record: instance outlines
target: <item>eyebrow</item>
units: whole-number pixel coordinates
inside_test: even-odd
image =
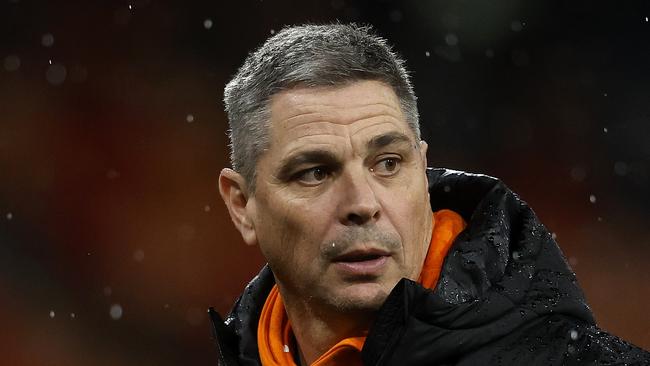
[[[406,143],[411,146],[411,139],[404,134],[399,132],[394,131],[383,134],[375,136],[368,141],[367,145],[367,149],[371,151],[375,151],[392,144],[401,144]]]
[[[340,165],[339,159],[331,152],[327,150],[317,149],[300,152],[281,161],[279,170],[275,177],[282,181],[288,181],[293,175],[296,168],[302,165],[311,165],[309,164],[326,165],[332,167]]]

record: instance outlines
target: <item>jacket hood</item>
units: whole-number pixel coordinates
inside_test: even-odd
[[[558,314],[576,319],[585,324],[593,324],[593,318],[574,275],[549,231],[542,225],[528,205],[496,178],[444,169],[428,169],[430,199],[433,210],[450,209],[460,214],[468,223],[466,229],[460,233],[446,257],[437,287],[432,291],[406,279],[401,280],[389,296],[370,331],[362,353],[365,364],[402,364],[399,360],[410,359],[415,364],[434,364],[456,359],[524,327]],[[215,311],[210,310],[218,346],[221,364],[259,365],[256,336],[258,319],[266,298],[274,283],[273,275],[266,265],[257,277],[250,282],[224,322]]]
[[[432,292],[409,280],[403,278],[390,294],[368,336],[363,352],[364,364],[400,364],[396,360],[409,359],[412,364],[432,364],[457,361],[466,355],[526,327],[537,326],[546,327],[547,322],[560,316],[571,318],[575,322],[586,325],[595,323],[574,275],[551,234],[539,221],[530,207],[500,181],[491,177],[449,170],[434,169],[429,172],[430,195],[433,211],[447,207],[461,214],[468,222],[467,228],[461,232],[447,254],[437,286]]]

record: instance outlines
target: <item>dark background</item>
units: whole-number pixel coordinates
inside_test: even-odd
[[[646,1],[533,1],[529,0],[477,1],[232,1],[176,2],[154,1],[56,1],[0,0],[0,346],[0,364],[14,365],[204,365],[216,363],[205,310],[212,305],[225,313],[239,292],[264,262],[256,248],[246,247],[231,224],[216,187],[219,170],[227,165],[226,122],[221,101],[223,87],[251,49],[286,24],[339,20],[370,23],[407,59],[419,98],[423,135],[430,145],[429,164],[499,176],[531,204],[556,237],[576,273],[601,327],[650,349],[650,272],[648,268],[650,233],[650,4]]]

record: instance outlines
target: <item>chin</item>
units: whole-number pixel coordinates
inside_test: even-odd
[[[388,291],[378,284],[373,283],[369,284],[357,284],[349,286],[343,293],[337,294],[331,298],[333,306],[337,308],[340,311],[348,312],[361,311],[377,311],[384,303],[390,291]]]

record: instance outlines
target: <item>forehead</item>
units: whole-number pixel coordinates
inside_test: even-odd
[[[270,106],[271,116],[271,148],[274,149],[274,144],[293,145],[319,139],[341,137],[360,138],[364,136],[390,131],[397,131],[413,138],[400,106],[399,99],[391,87],[380,81],[357,81],[342,86],[330,87],[296,88],[284,91],[275,95],[271,100]]]

